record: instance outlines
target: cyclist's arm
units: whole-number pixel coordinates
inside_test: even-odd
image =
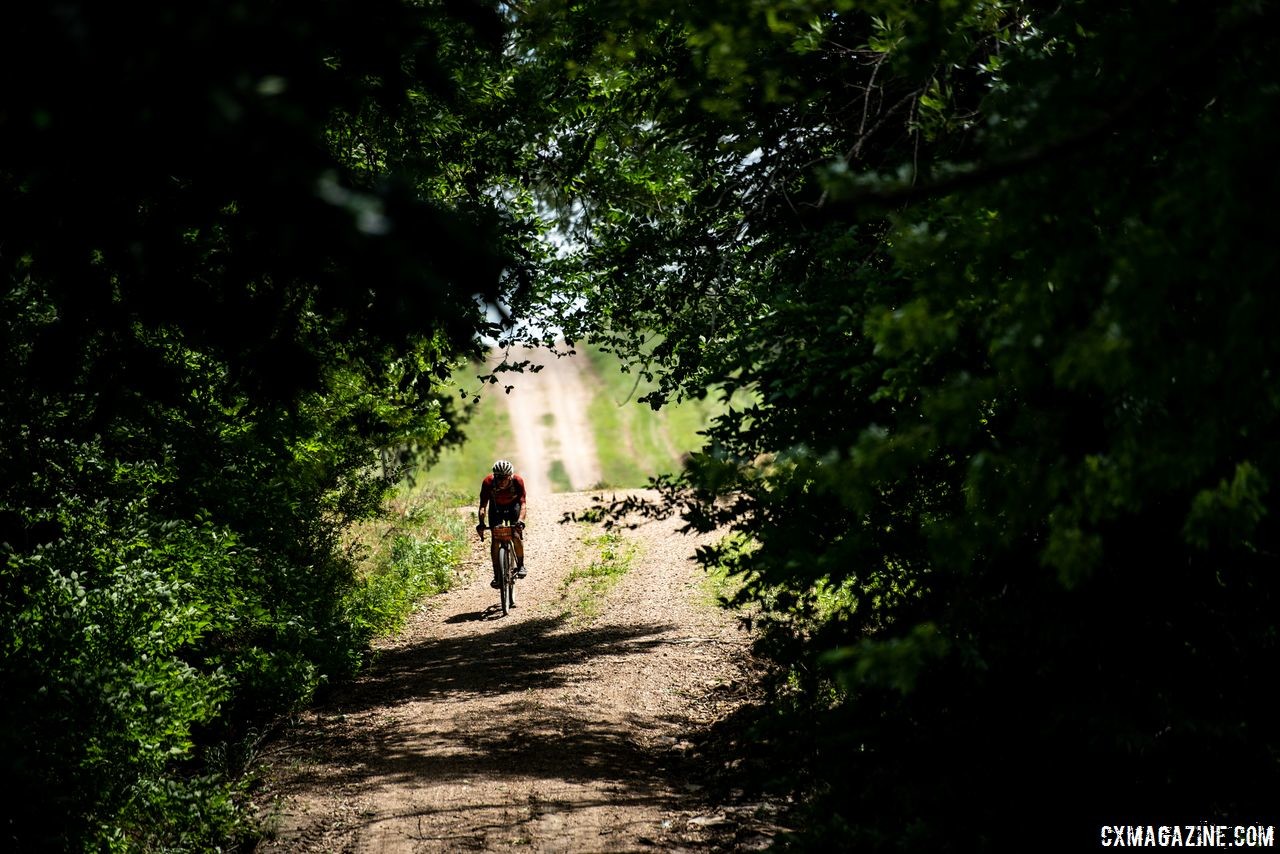
[[[482,485],[479,498],[479,502],[477,512],[477,523],[481,526],[485,525],[486,509],[490,499],[489,491],[487,488],[488,484],[486,480]]]

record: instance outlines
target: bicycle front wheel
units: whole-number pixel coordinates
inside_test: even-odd
[[[504,616],[508,615],[509,611],[512,606],[511,595],[512,589],[511,550],[509,544],[503,544],[499,549],[499,591],[501,611]]]

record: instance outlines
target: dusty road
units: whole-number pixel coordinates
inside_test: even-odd
[[[587,409],[591,396],[587,383],[589,373],[583,355],[558,357],[542,349],[519,349],[509,354],[512,361],[528,361],[542,369],[536,372],[503,375],[503,384],[513,388],[504,396],[516,441],[511,458],[531,494],[539,495],[552,493],[554,486],[549,473],[558,462],[569,482],[569,491],[590,489],[602,479]]]
[[[593,478],[593,453],[583,434],[581,375],[570,360],[551,360],[537,382],[510,393],[513,417],[540,424],[517,461],[529,484],[528,579],[518,585],[518,608],[503,618],[488,582],[487,553],[477,545],[462,570],[463,583],[418,611],[403,636],[379,645],[374,663],[361,678],[300,719],[265,755],[271,769],[258,801],[278,831],[258,848],[264,852],[400,852],[489,851],[556,852],[746,850],[762,847],[770,833],[767,806],[712,802],[699,775],[721,763],[719,757],[698,755],[699,735],[745,700],[751,681],[747,638],[734,616],[712,605],[699,568],[689,559],[698,543],[675,533],[676,521],[649,522],[623,534],[634,555],[630,572],[601,600],[595,617],[585,617],[566,576],[599,556],[598,530],[582,523],[560,524],[564,514],[591,506],[591,493],[550,494],[537,473],[561,458],[575,487]]]

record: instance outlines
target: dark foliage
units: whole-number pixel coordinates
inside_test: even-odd
[[[1271,6],[1078,2],[1041,8],[1036,4],[752,4],[746,13],[704,4],[688,15],[646,9],[617,19],[589,57],[577,129],[602,153],[557,164],[575,179],[583,274],[565,273],[586,307],[573,328],[628,353],[663,383],[651,404],[707,386],[751,390],[755,403],[721,417],[669,497],[696,529],[730,525],[740,534],[704,557],[739,571],[767,629],[761,648],[781,665],[768,738],[799,764],[791,782],[813,795],[795,848],[959,851],[1094,846],[1102,823],[1274,822],[1280,736],[1263,687],[1277,667],[1276,443],[1277,304],[1276,173],[1264,164],[1280,118]],[[575,5],[542,49],[581,52],[584,22],[612,7]]]
[[[356,579],[337,537],[347,522],[375,513],[402,460],[377,468],[377,449],[434,446],[455,414],[439,383],[488,325],[472,295],[508,300],[524,279],[521,225],[487,194],[493,176],[461,154],[446,160],[413,154],[473,111],[493,110],[460,83],[495,62],[502,29],[496,11],[481,4],[283,3],[196,6],[150,3],[119,8],[85,3],[29,4],[8,11],[0,35],[0,580],[0,768],[8,785],[0,826],[2,844],[17,849],[211,850],[247,831],[237,807],[238,781],[263,727],[357,665],[368,636],[343,609]]]

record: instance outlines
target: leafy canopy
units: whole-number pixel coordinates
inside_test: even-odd
[[[492,192],[510,159],[491,121],[511,94],[486,82],[503,66],[500,13],[483,3],[285,3],[196,6],[150,3],[119,9],[75,2],[11,9],[0,37],[0,523],[0,755],[13,795],[0,814],[0,839],[15,849],[212,850],[249,837],[239,783],[267,726],[358,666],[372,627],[347,604],[365,600],[340,535],[352,521],[375,514],[413,447],[431,453],[459,414],[442,385],[452,365],[492,328],[474,297],[498,304],[519,295],[537,261],[527,198]],[[415,571],[437,561],[426,554],[393,560]]]
[[[1278,352],[1267,325],[1276,314],[1275,170],[1261,168],[1277,118],[1274,11],[1268,4],[952,3],[762,3],[745,4],[534,3],[519,17],[528,57],[568,104],[542,142],[539,176],[569,235],[553,313],[569,332],[611,345],[658,379],[651,406],[679,396],[750,389],[756,402],[723,415],[666,498],[698,530],[727,526],[738,535],[703,556],[744,576],[743,598],[762,604],[766,651],[780,664],[779,705],[788,757],[801,756],[815,805],[810,841],[858,848],[997,848],[1036,822],[1068,820],[1067,839],[1084,842],[1108,816],[1262,815],[1277,780],[1275,719],[1260,700],[1261,678],[1276,670],[1276,542],[1267,520],[1275,511]]]

